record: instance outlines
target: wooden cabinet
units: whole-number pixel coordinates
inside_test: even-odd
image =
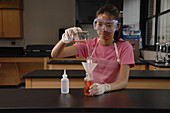
[[[0,8],[14,9],[23,9],[23,0],[0,0]]]
[[[0,57],[1,68],[0,69],[0,86],[9,86],[18,85],[22,83],[24,83],[24,79],[21,77],[27,73],[31,72],[35,70],[40,70],[47,69],[47,63],[49,60],[49,58],[47,57]]]
[[[2,24],[0,25],[1,29],[0,37],[3,38],[21,38],[23,37],[22,34],[23,36],[22,31],[22,11],[18,10],[14,10],[2,9],[1,12],[1,19],[0,19]]]
[[[2,10],[0,10],[0,37],[2,37],[2,30],[3,32],[2,28],[3,30],[2,18]]]
[[[128,83],[126,87],[126,89],[170,89],[170,80],[168,79],[129,79]],[[59,78],[26,78],[25,81],[25,88],[61,88],[60,85],[61,87],[60,83],[61,85],[61,79]],[[69,78],[69,82],[70,88],[84,88],[84,79],[82,78]]]
[[[22,1],[20,0],[4,0],[0,1],[0,38],[23,38],[23,11],[21,10],[22,8],[19,1]],[[17,3],[13,2],[11,1],[18,1]]]

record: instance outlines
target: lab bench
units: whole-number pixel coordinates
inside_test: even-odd
[[[82,58],[58,58],[40,57],[30,57],[22,55],[21,56],[17,56],[5,57],[6,56],[0,57],[0,61],[1,65],[0,72],[1,79],[0,80],[0,86],[15,86],[26,82],[24,80],[22,77],[28,73],[29,73],[35,70],[44,70],[42,69],[49,70],[61,70],[65,69],[70,70],[84,70],[83,66],[82,66],[81,62],[85,62],[86,61]],[[164,67],[156,67],[152,68],[153,65],[150,63],[142,61],[136,61],[135,63],[135,67],[131,68],[131,70],[169,70],[170,68],[168,67],[162,66]]]
[[[53,113],[87,113],[87,112],[94,113],[122,113],[126,112],[135,113],[150,113],[152,112],[157,113],[161,113],[170,112],[170,90],[168,89],[125,89],[116,91],[112,91],[108,93],[102,94],[104,95],[90,97],[88,96],[84,96],[84,92],[83,89],[70,89],[70,90],[69,94],[61,94],[60,89],[0,89],[0,112],[9,113],[48,113],[52,112]]]
[[[48,65],[48,69],[51,70],[59,70],[63,69],[72,70],[84,70],[83,66],[82,66],[81,62],[87,62],[82,58],[76,58],[72,59],[49,59],[51,60],[47,63]],[[139,61],[136,61],[135,63],[135,67],[131,68],[131,70],[148,70],[148,65],[143,62]]]
[[[126,88],[129,89],[129,88],[136,89],[170,89],[170,71],[162,70],[158,71],[148,70],[131,70],[130,73],[128,84]],[[34,71],[29,73],[23,76],[23,77],[25,80],[25,87],[28,88],[60,88],[61,84],[60,80],[61,80],[63,72],[63,70],[36,70]],[[84,88],[84,83],[85,71],[83,70],[67,70],[68,77],[70,82],[70,88]]]
[[[148,64],[148,70],[170,70],[170,61],[169,64],[166,64],[161,62],[157,62],[157,63],[153,60],[144,60],[140,61],[146,64],[147,66]]]

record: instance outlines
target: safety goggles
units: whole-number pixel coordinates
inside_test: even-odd
[[[117,28],[118,25],[118,21],[113,19],[109,20],[104,19],[100,19],[96,18],[93,23],[93,26],[96,31],[102,31],[103,29],[107,31],[108,32],[114,32]]]

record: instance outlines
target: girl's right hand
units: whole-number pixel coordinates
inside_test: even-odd
[[[73,37],[77,35],[78,32],[82,32],[82,29],[79,27],[74,27],[66,29],[64,34],[62,35],[62,39],[61,39],[63,43],[70,43],[73,39]]]

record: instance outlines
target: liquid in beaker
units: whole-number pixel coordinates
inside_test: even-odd
[[[90,94],[89,89],[90,91],[90,87],[93,83],[93,80],[86,80],[86,77],[84,80],[84,95],[87,96],[92,96],[94,95]]]

